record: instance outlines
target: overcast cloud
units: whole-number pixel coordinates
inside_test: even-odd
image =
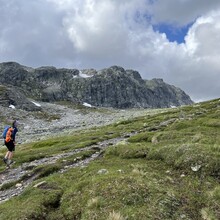
[[[144,79],[163,78],[165,82],[180,87],[189,94],[194,101],[205,100],[220,97],[220,52],[220,0],[214,0],[120,0],[18,0],[0,0],[0,62],[15,61],[28,66],[37,67],[45,65],[52,65],[58,67],[79,68],[77,69],[90,68],[100,69],[114,65],[119,65],[123,67],[138,70]],[[185,41],[180,44],[176,42],[170,42],[165,34],[154,30],[153,25],[169,24],[174,30],[191,25],[185,37]]]

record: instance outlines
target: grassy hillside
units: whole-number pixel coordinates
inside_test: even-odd
[[[81,159],[90,156],[93,152],[89,150],[67,158],[63,160],[58,160],[56,164],[44,165],[34,168],[32,172],[39,174],[37,179],[19,196],[0,204],[0,219],[40,219],[53,220],[57,219],[120,220],[127,219],[135,220],[156,219],[171,220],[181,219],[188,220],[193,219],[216,220],[220,219],[220,112],[220,100],[213,101],[172,109],[164,110],[164,112],[124,121],[108,126],[74,133],[67,137],[59,137],[21,146],[17,150],[15,155],[16,165],[57,154],[70,151],[77,148],[83,148],[108,139],[127,135],[132,132],[137,132],[136,134],[114,146],[110,146],[102,153],[102,157],[92,162],[86,167],[73,168],[63,173],[57,173],[63,167],[76,161],[76,157]],[[18,182],[5,185],[1,187],[2,191],[13,186]],[[1,163],[0,169],[3,173],[3,163]],[[36,183],[41,183],[37,188]],[[1,157],[5,153],[1,151]]]

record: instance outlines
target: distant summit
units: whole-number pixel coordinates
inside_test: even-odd
[[[18,91],[19,97],[23,97],[19,101],[13,103],[23,109],[22,105],[29,110],[37,110],[30,101],[30,106],[28,106],[26,98],[31,98],[37,100],[49,102],[60,101],[70,101],[76,103],[88,103],[93,106],[102,107],[125,108],[159,108],[184,105],[192,104],[193,103],[189,96],[182,90],[174,86],[166,84],[162,79],[143,80],[138,72],[133,70],[125,70],[124,68],[117,66],[103,69],[99,71],[92,69],[86,69],[82,70],[50,67],[33,68],[24,66],[14,62],[8,62],[4,63],[0,63],[0,80],[1,88],[10,88],[14,91]],[[0,105],[2,102],[5,105],[13,102],[12,97],[7,103],[6,96],[2,97],[0,92]],[[1,101],[3,98],[4,102]]]

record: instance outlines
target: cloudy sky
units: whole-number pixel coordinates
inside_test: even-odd
[[[165,82],[181,88],[195,101],[201,101],[220,97],[220,0],[214,0],[87,0],[0,0],[0,62],[15,61],[23,65],[34,67],[45,66],[51,66],[83,69],[88,68],[102,69],[114,65],[118,65],[128,69],[138,70],[144,79],[163,78]]]

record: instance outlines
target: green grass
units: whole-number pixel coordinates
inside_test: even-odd
[[[18,166],[25,162],[29,162],[46,157],[70,151],[75,149],[87,147],[97,143],[101,141],[113,138],[119,136],[118,132],[113,131],[111,126],[103,129],[99,128],[99,129],[95,128],[91,131],[86,131],[76,132],[71,135],[60,136],[41,141],[28,144],[21,145],[16,147],[15,155],[16,159],[16,163],[15,166]],[[2,150],[0,152],[0,156],[3,157],[6,151]],[[2,162],[0,165],[0,171],[5,169]],[[5,146],[2,148],[6,150]]]
[[[32,183],[22,195],[0,204],[0,219],[76,219],[89,220],[116,219],[120,220],[125,219],[133,220],[154,219],[174,220],[178,219],[207,220],[220,220],[220,140],[219,129],[220,103],[218,99],[212,101],[174,109],[163,110],[164,112],[123,121],[105,127],[77,132],[65,137],[59,137],[25,145],[16,151],[15,156],[19,164],[34,159],[70,151],[74,149],[86,147],[104,140],[125,135],[131,132],[137,132],[135,135],[105,150],[103,157],[90,163],[86,168],[73,168],[62,174],[56,172],[61,168],[91,155],[94,151],[83,152],[58,161],[52,165],[39,166],[33,170],[40,178]],[[98,173],[102,169],[108,170],[105,174]],[[39,187],[33,187],[38,183],[44,181]],[[11,187],[10,184],[4,187]]]
[[[182,178],[177,170],[173,170],[161,161],[155,161],[151,160],[146,163],[146,159],[122,159],[113,157],[108,155],[107,158],[91,163],[89,167],[82,169],[78,168],[72,169],[67,173],[63,174],[55,174],[43,179],[46,183],[38,188],[29,187],[24,194],[5,203],[0,206],[0,219],[20,219],[24,218],[31,219],[43,219],[49,216],[53,220],[58,213],[59,219],[106,219],[114,211],[125,218],[134,219],[177,219],[181,216],[185,216],[189,219],[200,219],[202,210],[215,214],[219,206],[214,207],[215,201],[219,201],[219,190],[215,187],[216,183],[213,179],[207,178],[202,184],[198,175],[188,175]],[[7,207],[16,207],[12,210],[17,214],[15,215],[6,212]],[[109,170],[107,174],[98,174],[100,168]],[[33,202],[28,203],[32,197]],[[19,209],[23,210],[20,213]]]

